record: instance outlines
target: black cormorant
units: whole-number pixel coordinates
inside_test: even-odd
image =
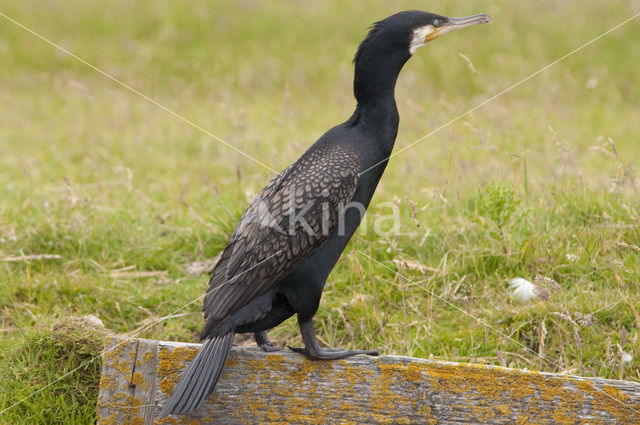
[[[313,359],[338,359],[357,354],[377,355],[377,351],[329,349],[318,346],[312,319],[318,308],[325,281],[360,222],[386,166],[396,138],[399,120],[394,94],[397,77],[406,62],[419,47],[448,32],[491,21],[486,14],[460,18],[451,18],[421,11],[403,11],[374,24],[355,54],[354,94],[357,101],[355,112],[347,121],[329,130],[295,162],[270,181],[249,206],[238,223],[212,275],[203,308],[206,323],[201,333],[202,347],[183,375],[163,409],[162,416],[185,413],[197,407],[214,388],[230,351],[235,333],[254,332],[257,344],[267,351],[276,350],[267,337],[267,331],[296,313],[305,348],[291,348]]]

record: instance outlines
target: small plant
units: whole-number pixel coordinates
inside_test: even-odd
[[[510,181],[499,183],[490,182],[482,189],[478,190],[477,209],[477,220],[489,231],[489,235],[501,243],[504,253],[508,254],[507,240],[509,236],[507,229],[519,223],[528,215],[528,211],[520,207],[521,200],[516,197],[515,189]]]

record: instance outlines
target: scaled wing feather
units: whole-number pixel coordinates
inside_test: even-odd
[[[354,197],[358,178],[358,160],[354,154],[341,147],[336,146],[316,150],[302,157],[269,182],[247,209],[237,225],[212,275],[203,308],[207,324],[205,329],[212,329],[253,299],[265,293],[320,248],[337,226],[341,210]]]

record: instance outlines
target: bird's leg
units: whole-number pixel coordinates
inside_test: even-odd
[[[266,352],[272,352],[282,350],[282,348],[275,346],[269,339],[266,331],[260,331],[254,333],[254,337],[258,346]]]
[[[298,321],[301,332],[304,345],[304,348],[287,347],[295,352],[301,353],[312,359],[319,360],[328,360],[339,359],[359,354],[363,354],[375,356],[380,354],[375,350],[358,350],[328,349],[323,349],[318,346],[316,335],[311,319],[303,322]]]

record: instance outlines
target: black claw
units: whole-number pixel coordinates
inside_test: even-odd
[[[306,350],[303,348],[288,346],[287,347],[287,348],[294,352],[302,354],[306,354]]]

